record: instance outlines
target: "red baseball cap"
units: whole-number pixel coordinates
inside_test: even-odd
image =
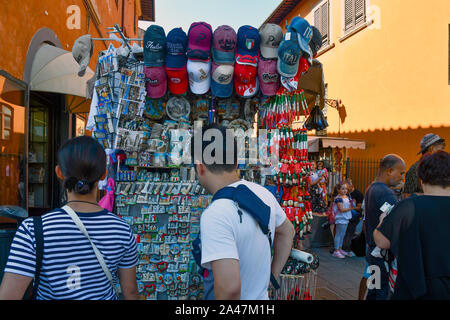
[[[165,68],[167,76],[168,88],[171,93],[176,94],[178,95],[183,94],[187,91],[189,83],[186,64],[184,67],[180,68],[169,68],[167,67]]]
[[[259,89],[257,77],[257,67],[247,64],[242,64],[236,63],[234,71],[234,82],[235,90],[238,95],[242,97],[251,97],[255,95]]]

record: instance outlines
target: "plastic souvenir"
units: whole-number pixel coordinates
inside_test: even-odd
[[[189,101],[185,98],[181,96],[174,96],[168,100],[166,106],[166,112],[169,118],[170,118],[175,121],[186,120],[190,119],[189,118],[190,110],[190,106]]]
[[[146,96],[145,101],[145,107],[143,115],[148,118],[154,120],[160,120],[164,116],[166,104],[163,99],[152,99]]]

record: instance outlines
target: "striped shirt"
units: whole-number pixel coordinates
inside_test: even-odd
[[[41,278],[37,294],[37,299],[42,300],[53,299],[76,300],[103,300],[116,299],[115,292],[98,261],[89,241],[78,228],[67,213],[56,210],[42,216],[42,220],[44,240],[44,251],[41,272]],[[137,248],[135,238],[129,225],[122,219],[104,210],[96,213],[77,213],[87,230],[93,242],[101,252],[106,263],[114,278],[114,282],[118,283],[117,268],[133,268],[137,263]],[[35,271],[36,251],[34,231],[32,218],[27,218],[19,227],[12,242],[10,252],[5,271],[29,277],[34,277]]]

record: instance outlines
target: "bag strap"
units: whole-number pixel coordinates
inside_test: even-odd
[[[212,201],[220,199],[228,199],[234,201],[237,205],[238,209],[238,213],[242,223],[242,213],[238,199],[239,195],[242,195],[244,192],[249,194],[253,197],[248,202],[252,204],[248,206],[250,207],[242,208],[245,210],[255,219],[264,235],[266,235],[268,239],[270,248],[270,253],[272,257],[273,245],[272,240],[271,236],[272,236],[269,226],[270,216],[270,207],[265,204],[258,196],[245,185],[240,185],[236,187],[225,187],[216,192],[213,197]],[[281,287],[278,282],[272,273],[270,275],[270,280],[275,289],[277,290]],[[269,210],[269,217],[262,217],[255,214],[255,207],[257,211]],[[242,202],[243,205],[246,202]]]
[[[103,256],[99,250],[95,245],[91,239],[84,225],[78,216],[74,211],[74,210],[67,205],[61,208],[64,211],[70,216],[79,229],[86,237],[90,242],[96,256],[104,272],[115,292],[117,297],[119,296],[119,295],[116,288],[114,284],[112,275],[109,269],[104,260]]]
[[[36,247],[36,259],[35,272],[35,276],[32,294],[31,299],[36,300],[37,292],[40,281],[40,276],[42,265],[44,241],[43,236],[42,217],[33,217],[34,231]]]

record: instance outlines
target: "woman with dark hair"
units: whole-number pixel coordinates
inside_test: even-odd
[[[450,232],[450,156],[448,152],[440,151],[430,155],[424,156],[418,165],[417,172],[425,195],[408,198],[398,203],[386,218],[384,213],[380,218],[380,224],[373,234],[377,246],[383,249],[389,249],[396,256],[398,269],[393,295],[391,299],[450,299]]]
[[[118,279],[124,299],[138,299],[136,276],[137,251],[135,238],[128,224],[118,217],[100,207],[97,203],[98,182],[106,177],[106,155],[101,145],[92,137],[82,136],[70,140],[63,145],[58,154],[58,163],[55,170],[67,193],[67,205],[42,216],[43,253],[36,299],[41,300],[61,299],[68,300],[117,300],[116,285]],[[35,234],[35,227],[32,218],[28,218],[20,225],[13,240],[3,280],[0,287],[0,299],[22,299],[27,288],[35,276],[36,270],[38,234]]]

